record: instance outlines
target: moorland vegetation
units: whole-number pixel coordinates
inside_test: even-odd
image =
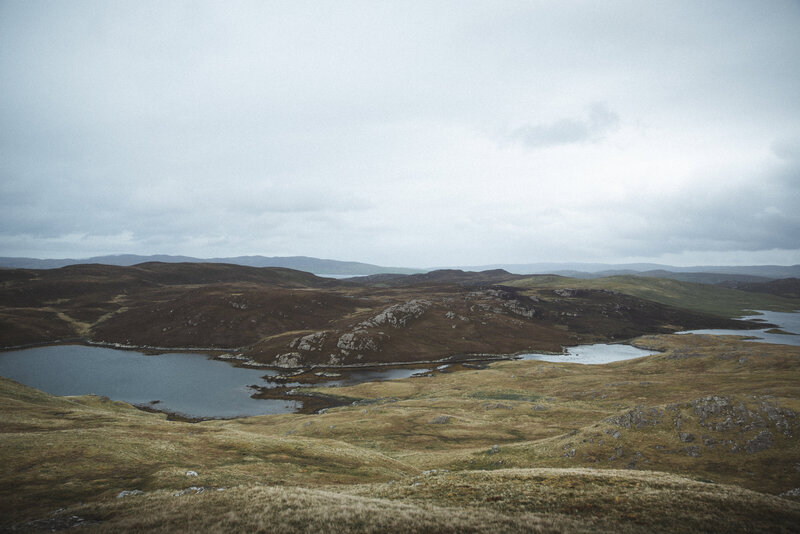
[[[534,277],[498,280],[499,272],[452,280],[337,282],[291,271],[203,266],[146,265],[109,271],[103,266],[80,266],[50,271],[10,270],[2,273],[2,342],[7,345],[74,339],[160,346],[208,346],[237,352],[256,363],[275,364],[280,354],[297,352],[300,365],[327,365],[342,336],[352,332],[351,341],[374,335],[380,342],[376,350],[354,349],[335,365],[438,359],[483,352],[506,353],[588,342],[625,340],[658,353],[642,358],[594,366],[526,360],[495,361],[481,369],[455,365],[426,376],[323,390],[342,405],[312,414],[287,414],[187,423],[97,396],[55,397],[3,378],[0,384],[0,529],[17,532],[61,530],[78,526],[85,532],[185,531],[312,532],[796,532],[800,517],[800,347],[749,342],[737,337],[671,334],[683,328],[724,327],[746,309],[800,309],[800,301],[775,295],[712,286],[711,305],[693,284],[622,278],[591,280]],[[206,322],[186,323],[198,309]]]

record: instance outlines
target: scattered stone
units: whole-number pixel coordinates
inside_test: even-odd
[[[484,403],[481,405],[485,410],[496,409],[503,409],[512,410],[514,405],[500,403]]]
[[[800,497],[800,487],[799,487],[787,491],[778,495],[781,497]]]
[[[626,464],[625,468],[630,469],[634,469],[639,461],[642,459],[643,455],[640,451],[635,451],[629,463],[627,464]],[[646,464],[646,459],[645,462]]]
[[[205,491],[207,489],[204,487],[193,486],[173,494],[174,497],[178,497],[194,492],[195,495],[199,494]]]
[[[495,444],[487,452],[487,454],[496,454],[500,452],[499,446]]]
[[[537,405],[539,404],[532,406],[532,409],[535,411],[546,411],[550,409],[549,406],[543,405]]]
[[[432,419],[431,424],[446,424],[450,422],[451,417],[447,415],[440,415],[442,416],[437,416]]]
[[[641,406],[637,406],[632,410],[624,414],[611,417],[605,421],[628,429],[635,428],[644,428],[648,426],[655,426],[660,423],[664,415],[663,410],[653,408],[645,409]]]
[[[124,490],[117,494],[116,498],[120,499],[123,498],[130,496],[140,495],[144,494],[144,492],[140,490],[136,489],[138,490]]]
[[[688,456],[695,457],[699,457],[700,455],[700,450],[698,446],[688,446],[684,448],[684,450]]]
[[[746,442],[744,448],[747,454],[753,454],[767,449],[771,447],[773,443],[773,435],[767,430],[763,430],[752,439]]]
[[[674,423],[674,425],[677,430],[680,430],[682,425],[682,418],[680,414],[675,418]]]
[[[695,438],[694,434],[689,433],[685,432],[681,432],[680,434],[679,432],[679,437],[680,441],[685,443],[688,442],[692,442],[696,439]]]
[[[446,469],[430,469],[432,470],[427,470],[422,472],[422,475],[427,476],[435,475],[438,474],[442,473],[446,473],[450,472]]]
[[[64,509],[59,509],[50,518],[34,520],[23,524],[20,530],[25,532],[30,531],[48,531],[53,532],[85,526],[100,524],[102,522],[95,520],[88,520],[75,515],[67,516],[60,515]],[[16,531],[18,527],[12,526],[10,531]]]

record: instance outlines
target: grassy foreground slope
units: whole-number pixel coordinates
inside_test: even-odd
[[[800,500],[785,493],[800,487],[800,348],[746,343],[734,338],[659,335],[639,338],[637,344],[664,351],[645,358],[601,366],[523,361],[498,362],[482,370],[467,369],[398,381],[363,384],[334,391],[356,403],[314,415],[280,415],[193,424],[177,422],[97,397],[52,397],[7,380],[0,382],[0,528],[27,531],[60,529],[82,524],[85,532],[155,531],[372,532],[675,532],[794,532],[800,522]],[[121,491],[144,492],[117,498]]]
[[[706,284],[686,282],[670,279],[628,275],[613,276],[593,279],[580,279],[551,275],[539,275],[524,279],[509,281],[506,285],[528,289],[528,294],[535,295],[539,290],[566,289],[583,289],[606,290],[618,292],[667,305],[703,313],[726,317],[738,317],[757,309],[788,312],[797,310],[800,306],[800,301],[771,294],[748,292]]]

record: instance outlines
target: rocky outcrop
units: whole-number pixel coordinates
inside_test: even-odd
[[[352,352],[357,352],[370,351],[375,352],[380,351],[380,343],[386,334],[371,334],[364,330],[357,330],[355,331],[346,333],[341,336],[337,342],[337,347],[346,355]]]
[[[756,435],[753,439],[749,440],[745,443],[744,449],[747,454],[753,454],[767,449],[771,447],[773,443],[773,438],[772,433],[767,430],[763,430]]]
[[[664,414],[663,410],[655,408],[646,409],[638,405],[632,410],[624,414],[612,417],[606,420],[608,422],[627,429],[636,428],[644,428],[650,426],[654,426],[661,422]]]
[[[757,409],[750,409],[742,402],[736,402],[728,397],[708,396],[689,403],[698,419],[698,424],[708,429],[719,432],[732,430],[749,431],[766,429],[770,422],[775,425],[776,429],[788,437],[792,437],[797,415],[794,411],[780,407],[774,402],[769,399],[762,398]]]
[[[289,347],[298,351],[321,351],[328,336],[328,331],[320,331],[304,336],[295,338],[289,343]]]
[[[302,366],[302,355],[298,352],[292,352],[277,355],[272,363],[272,365],[276,367],[289,368],[297,368]]]
[[[406,326],[410,320],[420,318],[432,304],[429,300],[415,299],[402,304],[397,304],[389,307],[373,317],[357,325],[356,329],[362,328],[368,328],[386,325],[396,328],[402,328]]]

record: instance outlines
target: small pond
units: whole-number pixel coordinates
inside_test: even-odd
[[[567,354],[548,354],[532,353],[519,355],[522,360],[538,360],[542,361],[587,364],[603,364],[642,357],[658,353],[655,351],[646,350],[628,345],[620,344],[592,344],[567,348]]]

